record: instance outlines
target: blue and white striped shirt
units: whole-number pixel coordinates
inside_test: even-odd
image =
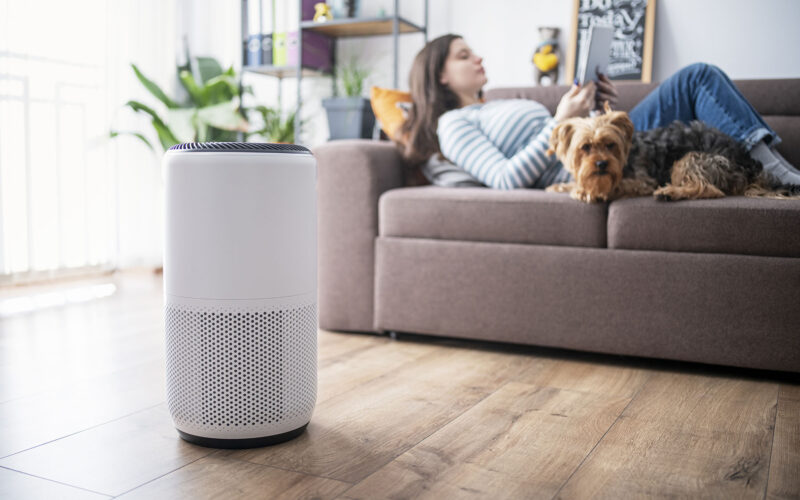
[[[451,161],[487,186],[499,189],[532,188],[543,188],[552,184],[571,180],[570,175],[556,158],[547,154],[548,143],[556,122],[545,107],[536,101],[521,99],[491,101],[448,111],[439,118],[437,133],[442,154]]]

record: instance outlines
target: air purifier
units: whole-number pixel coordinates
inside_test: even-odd
[[[309,421],[316,401],[317,373],[316,161],[307,148],[297,145],[253,143],[211,143],[185,143],[169,148],[163,158],[165,181],[165,229],[164,280],[167,386],[168,408],[180,436],[191,443],[220,448],[246,448],[278,443],[302,434]]]

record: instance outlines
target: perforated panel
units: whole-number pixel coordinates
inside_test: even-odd
[[[167,151],[198,152],[217,152],[221,151],[230,152],[267,152],[311,154],[310,150],[303,146],[295,144],[255,143],[223,142],[193,142],[191,143],[184,143],[171,146]]]
[[[234,432],[250,429],[267,429],[284,421],[310,418],[316,400],[317,332],[316,303],[273,310],[239,310],[166,306],[167,378],[169,408],[177,426],[187,425],[196,430],[230,430]]]

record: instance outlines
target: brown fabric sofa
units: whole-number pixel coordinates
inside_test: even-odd
[[[330,142],[314,150],[318,163],[319,239],[319,325],[323,329],[372,332],[397,331],[787,371],[800,372],[800,201],[735,198],[667,203],[641,198],[591,205],[575,202],[566,195],[533,190],[499,191],[483,188],[405,187],[404,165],[393,144],[386,142],[360,140]],[[800,165],[800,79],[736,81],[740,90],[784,140],[779,149],[794,165]],[[533,98],[545,104],[553,112],[566,86],[489,90],[486,98]],[[654,85],[620,84],[620,109],[631,109]]]

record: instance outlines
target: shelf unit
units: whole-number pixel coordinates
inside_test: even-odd
[[[428,0],[424,0],[424,24],[420,26],[399,15],[399,0],[393,0],[393,14],[389,16],[369,18],[356,18],[336,19],[324,22],[318,22],[303,19],[303,0],[296,0],[299,4],[298,32],[298,61],[297,65],[275,66],[270,65],[252,66],[244,66],[242,70],[276,77],[280,80],[291,77],[296,79],[297,107],[295,118],[295,141],[299,143],[302,101],[301,83],[303,78],[334,75],[303,66],[303,31],[315,32],[331,38],[333,55],[332,68],[335,73],[336,61],[336,42],[337,38],[356,37],[393,36],[393,87],[398,88],[398,54],[399,38],[400,34],[422,33],[426,44],[428,40],[427,26],[428,22]],[[247,2],[260,0],[242,0],[242,41],[247,42]],[[336,83],[335,78],[332,78],[332,85],[334,94]],[[279,104],[282,99],[279,91]],[[279,90],[283,86],[279,83]]]

